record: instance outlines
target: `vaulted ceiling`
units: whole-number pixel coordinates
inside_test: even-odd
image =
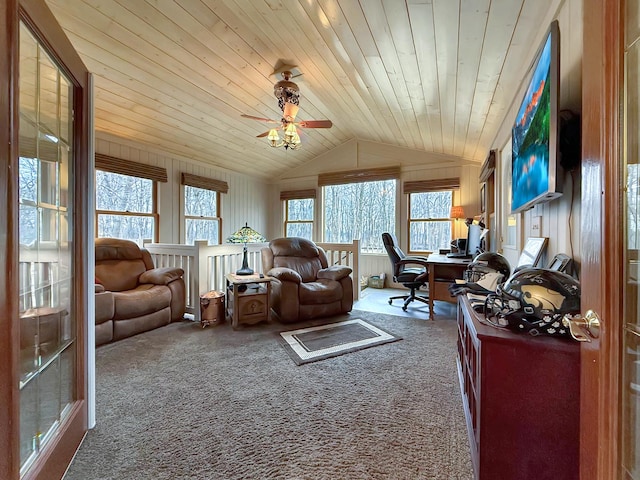
[[[276,178],[351,139],[359,139],[459,157],[482,163],[516,94],[549,15],[554,13],[561,0],[50,0],[46,1],[95,79],[95,131],[156,150],[253,176]],[[272,89],[281,76],[272,74],[284,64],[294,65],[302,75],[293,79],[300,88],[300,109],[295,120],[330,119],[334,123],[331,129],[302,129],[302,148],[294,151],[269,147],[266,138],[255,138],[271,127],[266,123],[241,117],[241,113],[278,120],[282,116]]]

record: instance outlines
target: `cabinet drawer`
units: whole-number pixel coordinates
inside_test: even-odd
[[[237,315],[240,322],[245,323],[251,323],[269,319],[268,318],[268,308],[266,295],[260,294],[259,295],[241,296],[238,298],[237,307]]]

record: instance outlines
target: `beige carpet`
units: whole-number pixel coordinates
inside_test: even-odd
[[[182,479],[301,479],[318,480],[399,479],[472,479],[468,444],[455,365],[456,324],[454,319],[423,320],[356,311],[335,320],[359,318],[403,338],[400,342],[367,349],[299,367],[294,364],[275,338],[274,332],[290,330],[291,325],[261,324],[234,331],[226,324],[204,329],[186,321],[97,348],[97,427],[89,432],[66,476],[65,480]]]

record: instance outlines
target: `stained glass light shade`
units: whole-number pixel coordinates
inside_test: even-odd
[[[251,275],[255,272],[248,266],[247,251],[247,243],[258,243],[265,242],[266,238],[261,234],[254,230],[245,223],[245,225],[226,239],[228,243],[244,243],[243,254],[243,263],[241,269],[237,270],[235,275]]]

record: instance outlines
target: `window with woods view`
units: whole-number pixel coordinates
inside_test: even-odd
[[[385,253],[381,237],[384,232],[395,233],[396,180],[385,180],[380,181],[323,186],[324,222],[324,242],[350,243],[355,239],[360,240],[361,253]]]
[[[423,192],[409,194],[409,206],[408,210],[409,226],[409,252],[436,252],[440,249],[449,248],[452,235],[452,222],[449,216],[452,203],[452,191],[445,191]]]
[[[220,244],[220,234],[221,220],[219,216],[219,203],[220,195],[217,191],[195,187],[188,185],[184,185],[184,206],[185,228],[185,243],[193,245],[196,240],[206,240],[211,245],[216,245]]]
[[[293,199],[285,200],[285,236],[290,237],[302,237],[311,240],[313,236],[314,214],[315,199],[311,198]]]
[[[158,217],[155,208],[155,185],[153,180],[103,171],[96,169],[96,199],[97,233],[98,237],[108,237],[132,240],[138,242],[148,239],[155,241],[156,224]]]

